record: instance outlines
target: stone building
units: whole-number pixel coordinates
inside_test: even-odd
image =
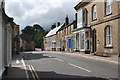
[[[68,14],[65,19],[65,22],[62,26],[57,32],[57,37],[56,35],[57,39],[57,49],[56,47],[57,51],[64,51],[69,52],[67,51],[72,52],[73,50],[73,43],[74,45],[73,40],[73,34],[72,30],[76,28],[76,20],[72,21],[74,22],[69,23],[69,21]]]
[[[73,31],[75,38],[75,50],[77,50],[81,52],[82,53],[89,53],[91,52],[97,54],[104,54],[102,53],[109,54],[115,54],[120,53],[120,39],[119,41],[120,35],[119,36],[120,28],[120,2],[116,1],[109,0],[105,0],[101,2],[97,2],[96,0],[92,0],[89,2],[85,2],[85,0],[83,0],[83,1],[76,5],[75,8],[75,9],[77,13],[77,29],[73,30]]]
[[[65,33],[63,33],[63,29],[65,26],[65,22],[61,27],[56,33],[57,40],[56,38],[57,43],[55,44],[57,44],[56,51],[65,51],[63,50],[62,50],[64,46],[65,49],[65,35],[64,37]]]
[[[2,74],[6,68],[10,66],[12,53],[12,29],[13,25],[12,27],[13,19],[13,18],[8,17],[5,12],[5,2],[6,1],[2,0],[0,2],[0,40],[1,38],[0,43],[0,80],[2,76]]]
[[[72,29],[73,31],[76,27],[76,20],[75,20],[66,26],[65,27],[63,31],[65,30],[65,36],[64,34],[65,38],[66,43],[65,41],[66,45],[65,43],[66,46],[65,51],[68,52],[73,52],[74,46],[73,47],[74,43],[73,38],[74,40],[73,35]]]
[[[66,43],[65,38],[66,32],[65,25],[66,27],[69,23],[69,19],[67,15],[66,17],[65,19],[65,23],[63,23],[63,24],[59,30],[58,30],[56,34],[57,34],[57,51],[65,51],[66,47]]]
[[[44,41],[44,50],[49,51],[56,51],[56,32],[60,29],[62,25],[61,26],[59,21],[57,24],[57,28],[55,24],[54,23],[51,27],[51,29],[47,35],[45,36]]]
[[[20,44],[19,42],[20,47],[20,51],[34,51],[35,49],[35,42],[32,40],[28,41],[26,40],[22,37],[20,37]],[[22,34],[23,34],[23,33],[22,32]]]
[[[13,55],[21,53],[20,52],[20,38],[19,29],[19,25],[16,25],[14,22],[13,26],[14,26],[12,29],[12,53]]]

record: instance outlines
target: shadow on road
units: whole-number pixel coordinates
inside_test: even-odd
[[[53,71],[36,71],[37,75],[39,76],[39,80],[107,80],[109,80],[104,78],[92,76],[83,76],[73,75],[63,74],[59,74]],[[1,80],[28,80],[26,76],[25,70],[23,68],[15,67],[9,67],[6,74],[6,71],[3,76],[3,79]],[[29,80],[35,80],[33,78],[32,72],[34,74],[35,77],[36,75],[34,71],[30,71],[28,68],[27,70],[29,76]],[[116,79],[110,79],[113,80],[118,80]],[[36,80],[38,80],[37,77],[36,78]]]
[[[23,58],[25,60],[33,60],[45,58],[57,58],[55,57],[51,57],[44,55],[46,53],[39,53],[41,54],[37,53],[35,54],[33,53],[28,53],[24,55]]]
[[[98,77],[93,77],[79,76],[71,75],[63,74],[59,74],[53,71],[48,71],[50,72],[46,71],[36,71],[37,75],[39,76],[39,80],[68,80],[68,79],[71,80],[109,80],[107,79],[102,78]],[[2,77],[3,77],[2,80],[28,80],[26,76],[25,70],[21,68],[17,67],[9,67],[7,71],[5,71]],[[34,80],[34,79],[30,70],[27,70],[27,71],[29,75],[29,80]],[[34,77],[35,76],[37,76],[35,74],[33,70]],[[38,80],[37,77],[36,78],[36,80]]]
[[[54,80],[60,80],[58,79],[65,80],[63,79],[68,80],[68,79],[71,80],[77,80],[75,79],[80,80],[109,80],[107,79],[106,79],[98,77],[89,77],[83,76],[79,76],[75,75],[77,76],[73,75],[61,74],[55,73],[57,72],[49,71],[50,72],[46,71],[37,71],[37,73],[39,77],[40,80],[44,79],[49,80],[49,79]],[[29,72],[29,71],[28,70],[28,72]],[[31,78],[32,78],[32,77],[31,76]]]

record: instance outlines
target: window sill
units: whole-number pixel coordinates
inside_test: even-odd
[[[103,48],[113,48],[113,46],[106,46]]]
[[[96,18],[94,19],[92,19],[92,21],[96,21],[98,19]]]
[[[105,14],[105,16],[104,17],[112,15],[112,13],[108,13],[110,14]]]

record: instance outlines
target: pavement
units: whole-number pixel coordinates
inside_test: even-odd
[[[2,80],[20,80],[18,79],[23,80],[27,80],[27,78],[24,66],[23,67],[22,56],[21,54],[19,55],[15,55],[13,56],[13,60],[11,62],[11,66],[7,68],[9,69],[6,69],[4,73],[3,72]]]

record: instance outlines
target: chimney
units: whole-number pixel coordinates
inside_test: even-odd
[[[68,14],[65,19],[65,25],[68,25],[69,23],[69,21]]]
[[[61,26],[60,25],[60,22],[57,22],[57,27]]]
[[[56,24],[54,22],[51,27],[52,31],[56,26]]]

